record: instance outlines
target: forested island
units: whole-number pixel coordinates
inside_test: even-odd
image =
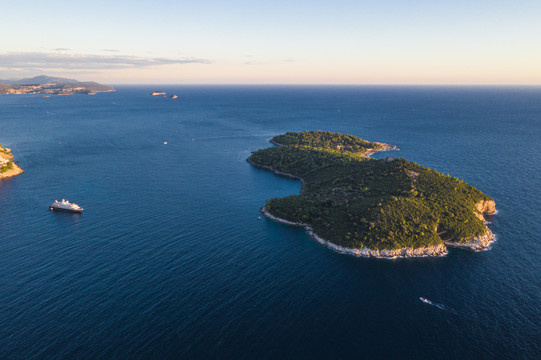
[[[387,144],[366,141],[355,136],[323,131],[304,131],[299,133],[290,132],[274,137],[270,142],[278,146],[256,151],[246,160],[252,165],[273,171],[277,174],[298,179],[302,182],[301,194],[269,199],[261,209],[262,213],[270,219],[292,225],[303,226],[314,239],[333,250],[358,256],[370,256],[390,258],[405,257],[440,256],[447,254],[447,247],[457,247],[475,250],[487,249],[495,237],[485,224],[484,215],[496,213],[494,200],[461,180],[400,158],[389,158],[377,160],[366,156],[375,152],[395,149]]]
[[[14,161],[14,157],[9,148],[5,148],[0,145],[0,179],[15,176],[19,174],[23,173],[23,171]]]
[[[112,87],[93,82],[83,82],[73,79],[64,78],[41,75],[35,77],[16,80],[0,80],[0,94],[39,94],[62,95],[84,94],[93,95],[99,92],[106,92],[115,91]]]

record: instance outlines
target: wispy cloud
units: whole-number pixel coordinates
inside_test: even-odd
[[[250,65],[248,66],[255,65],[266,65],[270,64],[287,63],[292,63],[296,61],[294,58],[288,58],[280,60],[260,61],[253,61],[251,60],[243,62],[244,65]],[[251,57],[250,55],[246,55],[243,57]]]
[[[55,69],[78,70],[96,70],[119,69],[140,68],[176,64],[188,64],[193,63],[210,64],[211,60],[191,57],[176,58],[148,57],[113,55],[68,54],[62,53],[30,52],[10,52],[8,53],[0,53],[0,68],[6,69],[19,68],[25,69],[29,68],[38,69]]]
[[[109,52],[119,52],[119,50],[115,49],[102,49],[102,51]]]
[[[55,48],[54,51],[69,51],[72,49],[66,48]]]

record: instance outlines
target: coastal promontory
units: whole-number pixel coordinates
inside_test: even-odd
[[[0,179],[6,178],[18,175],[24,172],[14,161],[14,157],[9,148],[5,148],[0,145]]]
[[[400,158],[373,159],[367,156],[377,151],[394,150],[394,146],[376,142],[370,142],[351,135],[320,131],[305,131],[297,133],[289,132],[283,135],[275,136],[271,141],[275,146],[254,152],[248,159],[249,164],[272,171],[279,175],[295,178],[302,182],[301,194],[269,199],[261,210],[266,217],[290,225],[303,226],[312,238],[336,251],[359,256],[369,256],[389,258],[406,257],[441,256],[447,254],[447,247],[458,247],[476,251],[488,248],[495,237],[485,224],[485,215],[495,213],[495,204],[493,199],[461,180]]]

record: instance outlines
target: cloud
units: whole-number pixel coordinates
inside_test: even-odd
[[[209,64],[211,60],[191,57],[178,58],[146,57],[111,55],[68,54],[60,53],[30,52],[10,52],[8,53],[0,54],[0,68],[9,69],[14,68],[55,69],[78,70],[128,69],[150,67],[175,64],[188,64],[192,63]]]
[[[291,63],[297,61],[293,58],[287,58],[285,59],[280,60],[260,61],[253,61],[251,60],[243,62],[244,65],[250,65],[248,66],[255,65],[265,65],[283,63]],[[250,57],[252,56],[246,55],[243,57]]]
[[[69,51],[72,49],[66,48],[55,48],[54,51]]]
[[[102,49],[102,51],[109,52],[119,52],[119,50],[115,49]]]

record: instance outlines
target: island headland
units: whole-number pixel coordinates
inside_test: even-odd
[[[0,94],[41,94],[64,95],[82,94],[93,95],[99,92],[105,92],[116,91],[112,87],[93,82],[83,82],[73,79],[64,78],[41,75],[36,77],[17,80],[0,80]]]
[[[0,179],[6,178],[18,175],[24,172],[14,161],[14,157],[9,148],[5,148],[0,145]]]
[[[494,240],[494,234],[486,227],[484,215],[496,213],[494,200],[477,189],[461,180],[400,158],[371,159],[367,156],[379,151],[395,150],[396,146],[375,142],[370,142],[351,135],[320,131],[305,131],[275,136],[270,142],[277,146],[253,152],[247,161],[254,166],[269,170],[279,175],[297,179],[302,183],[301,194],[267,200],[261,211],[269,219],[290,225],[303,227],[313,239],[335,251],[358,256],[385,258],[445,256],[449,246],[477,251],[487,249]]]

